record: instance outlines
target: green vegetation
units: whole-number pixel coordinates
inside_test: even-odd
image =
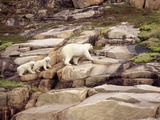
[[[4,42],[6,43],[2,43],[2,45],[0,45],[0,51],[13,44],[13,42]]]
[[[20,87],[24,85],[22,82],[11,81],[2,79],[0,79],[0,87],[7,88],[8,89],[12,89],[18,87]]]
[[[150,62],[156,59],[158,55],[160,55],[159,53],[141,53],[143,54],[139,54],[139,55],[132,58],[129,60],[139,63],[145,63]]]
[[[32,87],[31,90],[32,94],[34,92],[42,91],[37,87]]]
[[[149,49],[153,52],[160,52],[160,39],[156,38],[151,38],[147,40],[140,43],[140,45],[141,45]]]

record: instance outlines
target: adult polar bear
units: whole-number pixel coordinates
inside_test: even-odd
[[[50,66],[49,62],[51,60],[50,57],[45,57],[44,59],[36,61],[33,67],[33,71],[40,72],[40,68],[43,67],[45,69],[43,70],[48,70],[47,67],[51,68],[51,64]]]
[[[68,44],[62,48],[61,54],[63,58],[64,64],[67,65],[71,65],[70,62],[71,59],[73,59],[73,63],[76,64],[78,64],[78,60],[83,56],[84,56],[88,59],[92,61],[93,59],[90,54],[89,51],[89,50],[93,49],[93,46],[90,44],[89,43],[81,44],[71,43],[73,44]]]
[[[33,74],[35,73],[32,69],[33,65],[34,67],[35,61],[31,61],[29,62],[28,62],[19,66],[17,69],[17,71],[19,75],[20,76],[24,76],[22,75],[26,72],[29,72]]]

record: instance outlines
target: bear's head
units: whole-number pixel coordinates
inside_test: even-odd
[[[34,66],[35,62],[36,61],[30,61],[30,65],[33,66]]]
[[[90,43],[86,43],[82,45],[85,46],[83,47],[89,50],[92,50],[93,48],[93,47]]]
[[[46,62],[49,62],[50,61],[50,57],[46,57],[44,58]]]

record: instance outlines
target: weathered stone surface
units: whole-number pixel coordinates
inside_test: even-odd
[[[37,101],[36,106],[39,106],[47,104],[57,104],[55,103],[64,104],[69,104],[84,101],[82,100],[86,99],[86,97],[88,89],[86,88],[71,88],[69,89],[53,90],[50,91],[39,96],[38,100]]]
[[[49,37],[47,38],[52,38],[50,37],[55,38],[53,37],[58,38],[68,38],[72,36],[75,32],[83,28],[81,27],[83,26],[73,26],[69,25],[71,26],[61,26],[57,28],[52,29],[42,33],[36,35],[32,38],[39,39],[43,39]]]
[[[134,45],[120,46],[112,46],[106,45],[103,49],[99,51],[100,53],[98,54],[104,54],[105,56],[117,59],[128,59],[134,56],[140,54],[138,53],[143,53],[148,51],[144,48],[139,46]]]
[[[22,108],[25,104],[27,101],[29,97],[29,87],[27,86],[23,86],[25,87],[14,88],[12,91],[8,92],[8,105],[15,108]]]
[[[37,56],[27,56],[25,57],[19,57],[14,60],[14,63],[18,65],[21,65],[30,61],[34,60]]]
[[[39,77],[38,76],[37,74],[27,74],[20,77],[21,82],[22,81],[30,81],[35,80]]]
[[[45,92],[51,90],[52,87],[53,89],[53,83],[54,85],[55,81],[51,79],[52,80],[48,79],[42,79],[40,82],[38,87],[40,90]]]
[[[39,76],[40,77],[42,77],[46,79],[50,79],[54,77],[56,73],[57,69],[56,71],[56,68],[52,68],[45,71],[42,71]]]
[[[92,68],[93,68],[93,65],[91,64],[81,64],[83,65],[73,66],[75,65],[70,66],[66,66],[60,70],[59,70],[57,74],[58,74],[59,80],[62,82],[72,81],[74,80],[83,79],[89,76]]]
[[[86,119],[99,120],[121,120],[136,119],[152,117],[156,114],[156,109],[157,109],[156,105],[148,106],[137,106],[133,104],[126,103],[118,101],[110,100],[105,100],[105,97],[101,98],[97,94],[93,96],[91,96],[90,100],[87,101],[87,99],[80,104],[74,107],[70,108],[63,112],[64,115],[59,117],[62,119],[69,120],[78,120],[78,119],[82,120]],[[96,97],[99,99],[97,100],[94,99],[97,99],[92,97]],[[90,103],[93,99],[95,100]]]
[[[143,8],[144,2],[146,0],[130,0],[129,3],[130,1],[130,5],[138,8]]]
[[[125,78],[152,78],[153,77],[155,73],[148,67],[144,65],[136,65],[138,66],[134,66],[128,69],[122,73],[122,77]]]
[[[158,0],[146,0],[145,8],[157,10],[160,10],[160,1]]]
[[[8,58],[9,57],[11,52],[16,51],[19,47],[19,45],[15,44],[13,45],[12,45],[8,47],[1,53],[1,57],[4,58]]]
[[[30,51],[30,47],[21,47],[23,48],[19,48],[18,51],[23,52],[25,52]]]
[[[75,39],[73,40],[71,39],[70,41],[72,44],[74,40],[74,42],[75,43],[80,43],[81,44],[89,42],[90,43],[95,44],[96,40],[98,40],[99,33],[94,30],[87,30],[89,31],[85,31],[81,33],[79,37],[73,38]]]
[[[30,98],[30,99],[25,106],[25,109],[29,109],[30,108],[35,107],[36,102],[38,98],[42,93],[40,92],[35,92],[34,94],[33,92]]]
[[[7,93],[4,92],[0,92],[0,107],[7,107]]]
[[[137,36],[140,31],[138,30],[140,29],[134,28],[133,29],[133,25],[117,25],[119,26],[111,27],[105,34],[105,36],[110,39],[130,39],[128,38],[132,39],[131,38],[136,42],[138,39],[138,37]]]
[[[46,49],[42,48],[44,49],[39,49],[30,51],[23,53],[20,54],[21,57],[28,56],[32,56],[45,55],[49,55],[47,54],[54,50],[53,48],[44,48]]]
[[[20,120],[57,120],[57,119],[59,112],[60,112],[66,109],[75,105],[76,104],[52,104],[54,105],[50,104],[52,105],[46,105],[38,107],[34,107],[21,112],[16,115],[11,119],[15,120],[13,119]]]
[[[92,5],[96,5],[100,4],[104,2],[104,0],[72,0],[75,8],[82,8],[87,7]]]
[[[64,38],[48,38],[50,39],[46,39],[32,40],[28,41],[28,43],[23,43],[19,45],[22,47],[26,47],[27,46],[31,47],[31,49],[45,48],[61,46],[63,44],[64,40]]]

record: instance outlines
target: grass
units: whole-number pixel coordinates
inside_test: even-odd
[[[143,54],[139,54],[139,55],[132,58],[130,60],[135,62],[138,63],[146,63],[150,62],[154,60],[156,60],[157,56],[160,55],[159,53],[141,53]]]
[[[22,82],[11,81],[2,79],[0,79],[0,87],[7,88],[8,89],[12,89],[18,87],[20,87],[24,85]]]
[[[32,87],[31,90],[32,93],[42,91],[37,87]]]
[[[6,43],[2,43],[2,45],[0,45],[0,51],[13,44],[13,42],[4,42]]]

